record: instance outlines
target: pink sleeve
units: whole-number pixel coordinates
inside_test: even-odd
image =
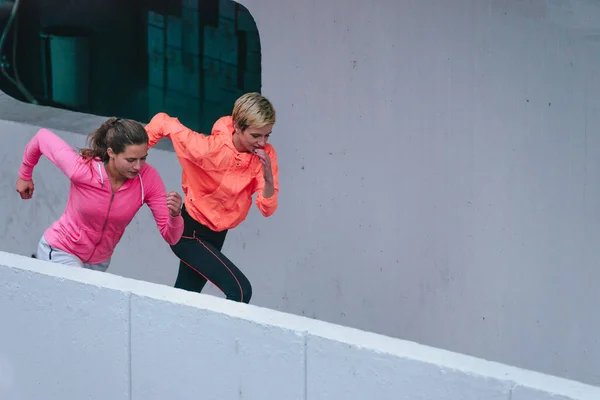
[[[158,228],[163,238],[168,244],[173,245],[179,241],[183,233],[184,223],[182,216],[172,217],[167,206],[166,199],[167,195],[165,187],[161,177],[155,169],[147,164],[148,171],[143,178],[145,186],[147,184],[147,195],[145,201],[151,210]]]
[[[25,148],[22,163],[19,170],[19,177],[25,180],[32,180],[33,170],[39,161],[41,155],[44,155],[64,173],[71,181],[82,168],[81,158],[70,145],[48,129],[40,129],[36,134],[29,142]]]

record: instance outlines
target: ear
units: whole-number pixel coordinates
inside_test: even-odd
[[[234,127],[235,133],[240,134],[244,132],[240,129],[239,125],[234,123]]]
[[[107,149],[107,153],[110,158],[114,158],[116,155],[111,147],[110,147]]]

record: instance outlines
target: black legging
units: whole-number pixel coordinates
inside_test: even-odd
[[[226,257],[221,252],[227,232],[228,231],[216,232],[193,219],[187,212],[184,205],[182,212],[182,216],[184,220],[184,232],[179,242],[170,247],[180,260],[178,276],[174,287],[200,293],[208,280],[223,292],[229,300],[240,302],[249,303],[252,293],[252,287],[246,276]]]

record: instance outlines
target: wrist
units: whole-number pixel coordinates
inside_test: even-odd
[[[273,178],[272,174],[268,174],[270,175],[264,175],[264,179],[266,184],[273,185]]]

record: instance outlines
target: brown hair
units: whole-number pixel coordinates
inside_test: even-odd
[[[131,120],[112,117],[106,121],[95,131],[89,134],[87,140],[87,148],[79,150],[83,158],[91,160],[95,158],[99,158],[104,162],[108,161],[109,157],[107,153],[108,148],[112,148],[113,152],[117,154],[122,153],[128,145],[139,145],[148,143],[148,136],[146,130],[139,122]]]

